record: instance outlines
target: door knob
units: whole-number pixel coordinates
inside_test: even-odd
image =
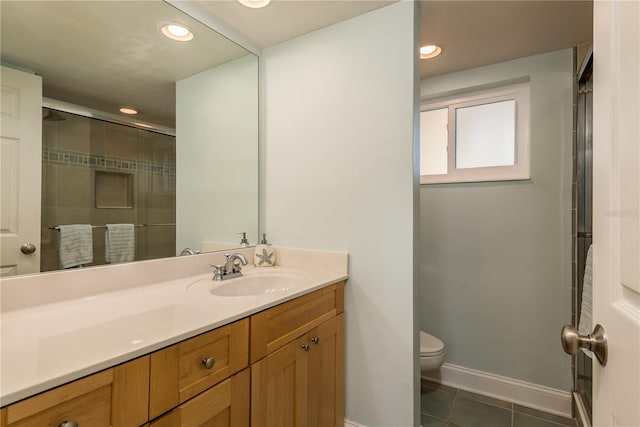
[[[32,243],[25,243],[21,245],[20,249],[22,253],[28,255],[34,253],[36,250],[36,245]]]
[[[605,366],[607,362],[607,338],[603,327],[600,324],[596,325],[592,334],[586,335],[580,335],[577,329],[570,325],[565,325],[562,329],[561,336],[561,340],[564,351],[569,354],[574,355],[578,353],[581,347],[593,352],[601,365]]]

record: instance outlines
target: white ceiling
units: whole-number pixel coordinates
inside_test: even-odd
[[[571,47],[592,40],[592,1],[573,0],[565,1],[554,0],[550,1],[486,1],[477,0],[473,1],[421,1],[421,44],[434,43],[440,45],[444,50],[439,57],[429,60],[422,60],[420,70],[422,77],[437,75]]]
[[[116,111],[119,105],[141,106],[139,120],[172,127],[174,118],[175,81],[245,54],[244,50],[163,1],[129,1],[0,1],[2,60],[36,72],[43,76],[45,96],[108,112]],[[426,77],[565,48],[591,40],[592,0],[509,0],[497,1],[475,0],[468,1],[454,0],[441,1],[421,0],[421,42],[436,42],[444,48],[441,56],[421,63],[421,76]],[[393,3],[387,0],[275,0],[264,9],[249,9],[232,0],[192,0],[196,4],[256,45],[264,48]],[[184,21],[199,34],[192,43],[182,44],[165,39],[159,35],[158,22],[172,19]]]
[[[268,6],[260,9],[252,9],[244,6],[236,0],[195,0],[194,3],[198,4],[201,8],[219,19],[244,36],[250,41],[261,48],[265,48],[310,32],[365,13],[392,3],[398,0],[272,0]]]
[[[592,0],[511,0],[494,1],[478,0],[465,1],[455,0],[436,1],[420,0],[421,12],[421,44],[438,43],[443,49],[442,56],[428,61],[421,61],[421,77],[426,77],[556,50],[573,46],[592,39]],[[195,0],[201,7],[260,47],[264,48],[387,5],[396,1],[368,0],[274,0],[264,9],[250,9],[233,0]]]

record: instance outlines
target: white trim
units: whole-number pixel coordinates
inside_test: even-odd
[[[132,127],[175,137],[176,133],[175,128],[173,128],[153,123],[135,119],[135,116],[127,117],[107,112],[51,98],[43,97],[42,102],[43,107],[49,108],[84,117],[91,118]]]
[[[344,421],[344,426],[347,427],[366,427],[366,426],[355,422],[345,418]]]
[[[579,426],[580,427],[593,427],[588,416],[587,417],[586,409],[583,403],[582,399],[578,393],[574,392],[573,394],[576,405],[576,420]]]
[[[444,108],[448,108],[449,112],[448,129],[448,157],[447,174],[420,175],[420,184],[431,184],[517,180],[526,180],[531,178],[530,167],[530,85],[528,81],[497,88],[484,90],[445,99],[429,100],[422,101],[420,112]],[[456,109],[472,106],[479,106],[512,99],[516,103],[515,118],[515,156],[513,165],[486,167],[464,168],[459,169],[455,167],[456,138],[455,133],[456,124],[455,119],[455,113]]]
[[[572,396],[570,392],[530,383],[511,378],[445,363],[441,368],[439,378],[425,376],[425,378],[445,385],[513,403],[561,416],[571,418],[571,412]]]

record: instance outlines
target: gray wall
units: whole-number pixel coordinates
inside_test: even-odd
[[[420,319],[421,328],[442,339],[447,347],[446,362],[452,364],[563,390],[570,390],[571,382],[570,358],[562,352],[559,337],[561,325],[571,323],[571,226],[572,84],[573,52],[569,49],[422,80],[421,99],[512,79],[529,77],[531,84],[531,179],[524,181],[464,184],[422,185],[420,191]]]
[[[415,345],[413,249],[414,235],[414,174],[413,169],[414,101],[418,91],[414,76],[414,2],[400,2],[263,50],[264,80],[264,207],[263,214],[264,230],[274,245],[347,251],[350,258],[350,275],[345,291],[346,331],[346,417],[368,427],[413,425],[418,392]]]

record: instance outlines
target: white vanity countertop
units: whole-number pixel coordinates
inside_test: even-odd
[[[209,290],[221,284],[231,284],[235,279],[219,282],[210,281],[211,273],[199,274],[152,284],[4,312],[1,318],[1,359],[0,402],[3,406],[84,376],[132,359],[234,321],[347,278],[347,273],[304,269],[287,266],[266,269],[248,268],[242,269],[247,277],[268,270],[272,273],[294,271],[305,275],[305,285],[291,290],[259,295],[235,297],[213,295]]]

